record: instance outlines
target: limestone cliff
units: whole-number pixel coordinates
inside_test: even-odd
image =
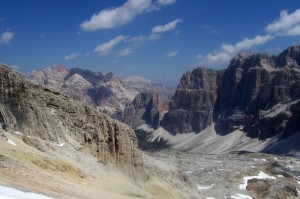
[[[300,131],[300,116],[299,118],[300,98],[300,46],[293,46],[284,51],[277,56],[271,56],[262,53],[258,54],[242,53],[233,58],[228,68],[222,71],[200,68],[184,74],[170,104],[170,110],[165,115],[161,123],[162,127],[174,134],[194,131],[199,132],[207,127],[214,122],[218,134],[224,135],[238,129],[242,129],[248,136],[263,139],[275,136],[281,133],[286,137]]]
[[[137,148],[137,140],[133,130],[127,126],[108,117],[87,106],[83,106],[64,95],[58,92],[34,83],[24,80],[22,76],[3,65],[0,65],[0,98],[1,116],[0,121],[3,129],[7,131],[18,131],[24,133],[27,137],[23,140],[30,145],[34,145],[44,151],[43,147],[36,143],[34,138],[40,138],[43,140],[68,143],[79,143],[81,149],[86,150],[98,158],[100,162],[118,165],[129,174],[134,176],[136,172],[142,169],[141,155]]]
[[[230,132],[243,126],[244,131],[251,137],[258,137],[264,139],[282,133],[289,134],[299,131],[299,125],[292,121],[299,120],[299,113],[295,110],[299,109],[300,103],[296,101],[300,99],[299,84],[300,86],[300,69],[298,64],[300,56],[299,50],[299,46],[295,46],[286,50],[277,56],[269,56],[265,54],[240,54],[232,60],[227,70],[225,71],[221,86],[219,90],[217,103],[215,111],[215,123],[217,124],[218,132],[225,134]]]
[[[198,132],[204,129],[212,123],[213,119],[213,115],[214,105],[217,98],[217,90],[219,82],[222,76],[222,71],[217,71],[210,69],[201,68],[197,68],[191,72],[188,72],[181,77],[180,83],[170,103],[170,109],[168,113],[166,113],[161,123],[161,126],[174,134],[179,133],[192,132],[190,131]]]
[[[124,112],[124,116],[122,120],[124,122],[131,126],[131,127],[136,128],[142,125],[143,124],[147,124],[155,129],[159,127],[160,122],[165,112],[168,111],[168,101],[159,96],[159,94],[155,93],[139,93],[135,98],[132,103],[128,104],[125,109]]]

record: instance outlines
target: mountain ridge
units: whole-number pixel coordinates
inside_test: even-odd
[[[237,131],[241,131],[247,138],[260,140],[259,142],[279,136],[280,142],[284,139],[298,133],[300,129],[300,70],[299,66],[300,62],[300,46],[293,46],[281,52],[278,56],[270,56],[264,53],[255,54],[249,53],[241,53],[232,59],[227,69],[221,70],[217,70],[200,67],[184,74],[181,79],[176,91],[169,104],[169,111],[164,116],[160,122],[160,128],[151,130],[147,140],[151,142],[160,138],[164,138],[172,146],[173,139],[177,140],[176,136],[187,133],[200,133],[209,128],[213,124],[217,135],[222,137]],[[213,134],[210,139],[214,140],[216,138]],[[149,132],[147,128],[144,132]],[[199,145],[195,142],[195,147]],[[216,143],[219,142],[217,137]],[[236,150],[233,146],[232,150]]]
[[[107,114],[114,118],[121,120],[123,117],[123,113],[125,106],[131,102],[140,92],[157,92],[166,98],[169,98],[173,93],[173,89],[152,83],[151,81],[141,77],[135,76],[135,78],[128,78],[127,80],[123,80],[111,73],[104,74],[100,72],[93,72],[87,69],[77,68],[66,69],[61,65],[57,65],[50,68],[37,70],[33,71],[27,78],[28,79],[61,91],[74,99],[78,100],[87,105],[95,106],[98,110]]]

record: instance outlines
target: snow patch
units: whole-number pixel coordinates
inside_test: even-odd
[[[15,146],[17,145],[11,140],[9,138],[7,142],[12,145]]]
[[[15,133],[13,134],[24,135],[23,133],[16,131],[12,133]]]
[[[300,184],[300,181],[297,181],[298,184]]]
[[[199,191],[208,189],[212,188],[215,184],[213,184],[209,186],[198,186],[200,185],[197,186],[198,190]]]
[[[277,175],[277,177],[285,177],[282,175]]]
[[[55,199],[50,197],[49,197],[35,193],[29,192],[24,192],[13,188],[2,186],[0,184],[0,198],[3,199]]]
[[[62,147],[66,144],[64,143],[59,143],[61,144],[57,144],[57,146]]]
[[[207,199],[214,199],[216,198],[206,196]]]
[[[237,194],[233,196],[230,197],[233,199],[252,199],[252,197],[247,195],[241,194]]]
[[[267,174],[261,171],[260,172],[258,175],[259,176],[247,176],[243,178],[243,184],[239,185],[239,188],[243,190],[246,190],[246,188],[248,184],[248,180],[255,179],[272,179],[276,180],[276,177],[267,175]]]

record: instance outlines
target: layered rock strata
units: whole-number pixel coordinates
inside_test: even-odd
[[[277,56],[271,56],[264,54],[259,54],[241,53],[231,60],[229,67],[226,70],[220,71],[210,69],[198,68],[189,73],[184,74],[170,104],[170,110],[165,115],[160,125],[173,134],[189,132],[199,132],[207,127],[214,122],[218,134],[226,134],[238,129],[242,129],[251,137],[264,139],[270,137],[283,133],[284,138],[300,131],[300,119],[299,115],[300,99],[300,46],[293,46],[284,51]]]

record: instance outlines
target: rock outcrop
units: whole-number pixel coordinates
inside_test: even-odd
[[[25,80],[24,81],[23,76],[3,65],[0,65],[0,123],[4,131],[13,131],[21,132],[25,135],[24,142],[37,148],[44,152],[43,145],[38,142],[36,138],[46,141],[53,141],[59,143],[67,143],[72,145],[79,150],[84,150],[98,158],[101,163],[117,165],[123,170],[131,176],[136,176],[137,172],[143,173],[142,169],[143,167],[141,155],[137,147],[137,140],[134,131],[126,125],[112,119],[98,112],[94,108],[87,106],[83,106],[59,92]]]
[[[167,101],[158,95],[160,94],[154,93],[139,93],[135,98],[132,103],[128,104],[125,109],[124,112],[124,116],[122,120],[124,122],[134,128],[136,128],[144,124],[146,124],[155,129],[157,129],[164,114],[164,113],[168,111],[168,101]]]
[[[190,131],[198,132],[204,129],[208,126],[213,122],[213,113],[215,101],[217,100],[217,93],[218,85],[222,77],[222,71],[217,71],[210,69],[201,68],[197,68],[191,72],[187,72],[181,79],[180,83],[170,103],[169,112],[165,114],[165,115],[161,123],[161,126],[174,134],[179,133],[192,132]]]
[[[160,125],[173,134],[189,132],[199,132],[207,127],[214,122],[218,134],[224,135],[241,128],[249,137],[264,139],[283,133],[284,138],[292,135],[300,130],[300,118],[299,114],[300,106],[300,46],[293,46],[284,51],[277,56],[271,56],[264,54],[259,54],[241,53],[233,58],[228,68],[223,71],[219,71],[210,69],[198,68],[191,72],[184,74],[170,104],[170,110],[165,115]]]

